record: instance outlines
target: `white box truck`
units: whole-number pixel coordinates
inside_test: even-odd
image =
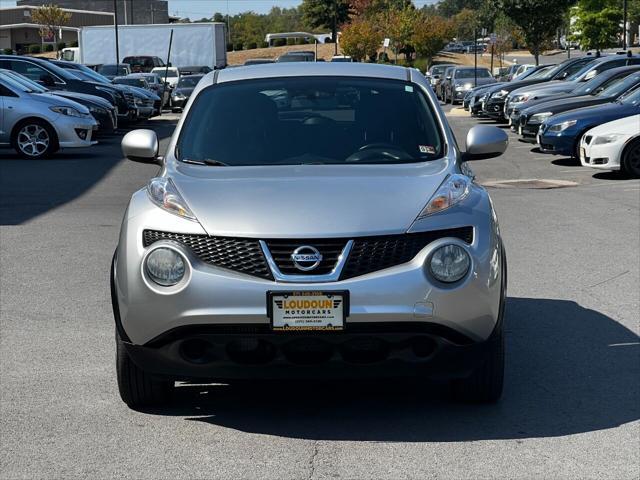
[[[156,56],[166,62],[168,53],[171,30],[173,30],[173,37],[170,61],[171,65],[176,67],[191,66],[207,66],[213,69],[225,68],[227,63],[226,38],[226,25],[222,23],[196,23],[194,24],[122,25],[118,27],[119,63],[127,56]],[[87,65],[116,64],[115,26],[90,26],[81,28],[79,36],[79,62]]]

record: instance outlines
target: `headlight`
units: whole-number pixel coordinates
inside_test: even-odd
[[[450,244],[438,248],[431,256],[429,262],[429,269],[432,276],[443,283],[451,283],[459,281],[466,275],[469,270],[471,262],[469,255],[465,249],[455,244]]]
[[[531,117],[529,121],[531,123],[542,123],[548,118],[552,116],[554,114],[551,112],[542,112],[544,113],[539,113],[532,116]]]
[[[144,99],[139,97],[135,97],[134,102],[136,106],[140,106],[144,105]]]
[[[494,98],[503,98],[510,93],[506,90],[500,90],[499,92],[495,92],[492,96]]]
[[[466,85],[465,83],[463,87],[464,89],[465,90],[471,90],[473,88],[473,84],[471,83],[466,83]]]
[[[457,174],[453,174],[445,180],[432,197],[417,218],[422,218],[427,216],[447,209],[463,200],[469,194],[471,182],[468,176]]]
[[[558,124],[552,125],[548,130],[549,132],[558,133],[559,133],[573,126],[577,123],[577,120],[569,120],[571,121],[566,121]]]
[[[160,247],[154,250],[146,257],[145,264],[146,272],[151,280],[159,285],[166,287],[176,285],[184,277],[186,268],[184,259],[179,253],[172,249]]]
[[[613,143],[620,139],[623,135],[617,134],[608,134],[610,135],[605,135],[596,137],[593,143],[596,145],[603,145]]]
[[[171,179],[164,177],[157,177],[150,180],[147,186],[147,192],[151,201],[161,208],[168,212],[189,220],[196,221],[196,218],[176,188]]]
[[[106,113],[106,110],[100,107],[90,106],[89,108],[90,112],[95,113]]]
[[[517,95],[512,98],[511,102],[514,103],[520,103],[528,101],[529,97],[528,93],[523,95]]]
[[[464,89],[465,88],[461,85],[456,85],[455,88],[456,91],[463,91]]]
[[[56,113],[73,117],[85,117],[85,114],[82,113],[76,109],[72,107],[58,106],[54,106],[49,109]]]

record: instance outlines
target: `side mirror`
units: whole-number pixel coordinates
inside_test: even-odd
[[[138,129],[128,133],[123,137],[121,145],[124,156],[129,159],[136,162],[150,164],[160,164],[158,157],[159,145],[156,133],[152,130],[142,129]]]
[[[484,125],[477,125],[470,129],[466,138],[466,151],[463,156],[463,161],[477,160],[496,157],[501,155],[506,151],[508,144],[508,137],[504,130],[497,127]]]

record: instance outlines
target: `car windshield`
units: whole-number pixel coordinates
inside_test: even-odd
[[[100,67],[99,72],[100,73],[104,75],[126,75],[129,73],[125,67],[119,67],[115,65],[104,65]]]
[[[596,77],[582,84],[578,87],[574,89],[571,93],[579,96],[592,94],[597,88],[605,87],[612,82],[614,82],[624,79],[621,77],[615,78],[603,81],[603,79]]]
[[[93,81],[101,83],[111,83],[108,78],[83,65],[79,65],[79,68],[72,69],[76,72],[80,71],[80,72],[84,73],[85,77],[89,77]]]
[[[568,62],[566,61],[559,64],[549,71],[547,73],[543,78],[548,79],[555,77],[562,71],[564,71],[565,79],[569,78],[576,72],[580,71],[586,66],[591,64],[595,60],[595,59],[580,60],[568,66],[567,67]]]
[[[533,69],[529,70],[521,75],[518,79],[524,79],[526,78],[531,79],[542,78],[546,76],[550,70],[554,68],[554,66],[546,66],[548,67],[544,67],[537,70]]]
[[[607,98],[616,98],[628,91],[632,89],[640,83],[640,73],[636,73],[620,79],[620,80],[609,85],[602,91],[596,95]]]
[[[423,92],[411,83],[395,80],[330,77],[296,77],[290,78],[251,80],[208,87],[197,96],[183,125],[176,149],[176,156],[182,161],[234,166],[322,164],[390,164],[422,162],[439,158],[443,153],[442,135],[432,108]]]
[[[474,69],[465,69],[461,70],[456,70],[455,74],[455,78],[466,79],[470,79],[475,78]],[[477,69],[477,78],[492,78],[491,73],[486,69]]]
[[[38,93],[30,88],[30,87],[18,81],[14,78],[4,73],[0,73],[0,80],[13,89],[17,91],[20,91],[28,93]]]
[[[3,78],[8,78],[23,85],[24,87],[32,93],[44,93],[49,91],[48,89],[35,82],[24,76],[12,71],[8,70],[1,70],[0,74],[2,74]]]
[[[623,104],[628,105],[636,106],[640,104],[640,89],[636,88],[620,97],[619,102]]]
[[[202,77],[203,76],[189,76],[187,77],[182,77],[179,82],[178,84],[178,88],[192,88],[196,86]]]
[[[436,75],[442,75],[447,67],[443,66],[436,66],[431,69],[431,74],[435,76]]]

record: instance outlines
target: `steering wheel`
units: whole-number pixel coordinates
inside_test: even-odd
[[[345,159],[345,163],[354,163],[364,161],[373,158],[380,158],[380,157],[392,160],[398,160],[410,158],[406,151],[395,145],[388,143],[373,143],[364,145],[358,149],[359,150]]]

